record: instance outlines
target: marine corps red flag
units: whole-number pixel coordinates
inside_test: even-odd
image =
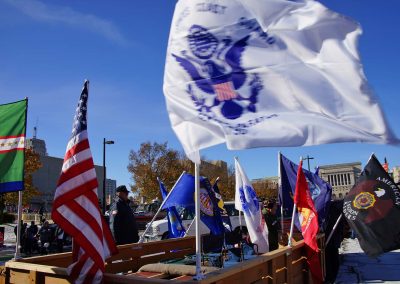
[[[301,225],[301,229],[306,247],[307,260],[314,284],[323,283],[322,271],[319,258],[319,250],[316,238],[319,229],[317,212],[314,206],[308,186],[308,184],[302,169],[302,160],[298,166],[296,187],[294,201],[297,207],[299,221]]]
[[[374,155],[372,155],[356,183],[344,200],[343,212],[350,226],[356,233],[361,247],[368,256],[375,257],[385,252],[400,248],[400,191],[399,189]]]

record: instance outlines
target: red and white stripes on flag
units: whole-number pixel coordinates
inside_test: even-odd
[[[109,228],[101,214],[98,203],[97,189],[98,185],[96,174],[89,144],[87,131],[86,120],[88,89],[88,80],[85,83],[79,102],[74,121],[72,136],[68,143],[60,177],[56,189],[52,212],[52,219],[68,234],[73,238],[73,262],[68,268],[68,272],[75,283],[101,283],[105,267],[105,259],[118,251]]]
[[[220,101],[231,100],[236,98],[237,96],[237,95],[233,87],[233,85],[231,81],[228,81],[228,82],[217,84],[214,85],[214,88],[217,95],[217,99]]]

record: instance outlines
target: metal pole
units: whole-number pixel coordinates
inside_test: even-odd
[[[148,231],[152,224],[155,220],[165,203],[168,199],[171,193],[172,193],[179,181],[186,172],[184,170],[181,175],[175,183],[174,185],[166,197],[161,204],[158,210],[154,216],[151,221],[148,225],[145,230],[142,234],[140,238],[138,243],[142,243],[144,240],[145,235]]]
[[[187,228],[184,236],[182,237],[186,237],[188,234],[188,233],[196,219],[196,215],[190,224],[189,224],[188,228]]]
[[[295,201],[295,198],[293,198],[293,203],[294,203],[293,207],[292,218],[291,222],[290,233],[288,242],[288,246],[291,247],[292,247],[292,243],[293,229],[294,225],[295,215],[297,208]],[[304,158],[300,157],[300,164],[302,163],[303,159]],[[296,188],[297,186],[297,179],[296,181]],[[295,192],[294,197],[296,194],[296,189]],[[298,176],[298,173],[297,174]]]
[[[105,165],[106,153],[106,138],[103,138],[103,188],[102,193],[103,191],[102,202],[102,210],[103,214],[105,214],[106,208],[105,190],[106,184],[106,169]]]
[[[14,260],[17,260],[21,258],[20,253],[20,249],[21,231],[22,211],[22,190],[25,190],[25,162],[26,154],[25,156],[26,142],[26,132],[27,124],[28,104],[28,97],[25,97],[26,102],[25,117],[24,141],[24,156],[23,173],[23,177],[22,175],[23,181],[23,187],[18,193],[18,212],[17,229],[17,233],[16,248],[14,258]]]
[[[325,246],[325,248],[328,244],[333,235],[333,234],[335,231],[340,221],[343,216],[343,213],[341,213],[336,222],[326,241]]]
[[[308,167],[308,171],[310,171],[310,159],[309,155],[307,155]]]
[[[21,233],[22,209],[22,191],[21,189],[18,193],[18,215],[17,232],[17,236],[16,249],[14,257],[15,260],[17,260],[21,258],[20,253],[20,247]]]
[[[292,240],[293,232],[294,224],[295,212],[297,209],[296,205],[294,202],[293,209],[291,224],[289,238],[288,242],[288,246],[291,247],[292,247]]]
[[[196,275],[193,279],[198,281],[203,279],[204,277],[201,271],[201,242],[200,223],[200,219],[199,217],[201,213],[200,212],[200,165],[199,163],[195,163],[195,207],[196,223],[195,221],[196,229]]]
[[[283,189],[280,187],[282,187],[281,166],[281,153],[279,150],[278,155],[278,192],[281,191],[281,198],[280,202],[281,202],[280,206],[281,216],[281,232],[283,238],[284,230],[284,219],[283,212],[284,214],[283,207]],[[279,196],[279,193],[278,194]]]

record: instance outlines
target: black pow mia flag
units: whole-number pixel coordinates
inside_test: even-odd
[[[356,183],[349,193],[344,199],[343,212],[350,226],[356,233],[361,247],[366,254],[371,257],[375,257],[385,252],[400,248],[400,190],[389,176],[375,156],[372,155]]]

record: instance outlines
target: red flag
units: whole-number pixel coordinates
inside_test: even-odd
[[[299,221],[301,225],[302,234],[307,248],[307,260],[313,279],[314,283],[323,283],[322,271],[318,254],[319,250],[316,237],[319,229],[317,212],[313,203],[305,176],[302,169],[302,160],[298,166],[297,179],[294,200],[298,211]]]
[[[68,268],[68,273],[75,283],[102,283],[103,274],[105,269],[105,259],[118,251],[109,229],[99,209],[97,191],[98,183],[89,144],[87,130],[87,117],[88,81],[85,81],[84,87],[82,91],[73,124],[72,136],[68,143],[61,174],[58,181],[52,212],[52,219],[68,234],[73,238],[73,262]]]

